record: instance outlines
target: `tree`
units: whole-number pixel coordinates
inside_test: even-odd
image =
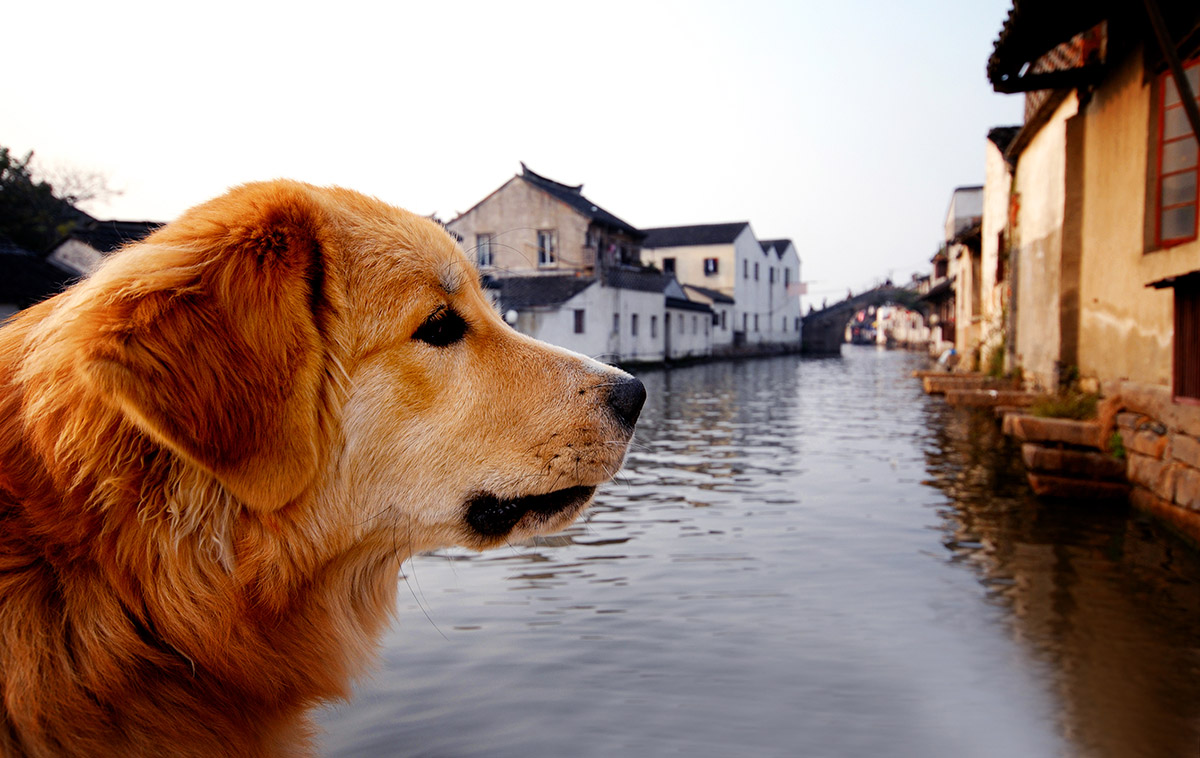
[[[57,192],[50,182],[35,177],[30,168],[33,153],[29,152],[22,158],[16,158],[8,148],[0,146],[0,236],[25,249],[38,254],[46,253],[71,232],[74,227],[89,218],[74,205],[82,199],[92,199],[111,194],[104,185],[103,179],[97,184],[94,176],[84,176],[79,187],[85,189],[91,182],[91,194],[84,196],[76,188],[67,193]]]

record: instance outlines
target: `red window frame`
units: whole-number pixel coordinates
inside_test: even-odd
[[[1174,286],[1174,297],[1173,394],[1176,402],[1193,405],[1200,405],[1200,274],[1181,278]]]
[[[1187,121],[1186,112],[1169,70],[1160,77],[1158,119],[1156,198],[1155,209],[1155,239],[1160,247],[1168,247],[1197,239],[1197,228],[1200,223],[1200,149],[1196,149],[1196,139]],[[1191,207],[1192,221],[1190,233],[1164,237],[1163,218],[1167,213],[1177,212]],[[1178,177],[1185,177],[1192,174],[1192,198],[1171,203],[1164,203],[1165,185]],[[1164,161],[1168,153],[1180,151],[1196,150],[1190,166],[1164,170]],[[1195,85],[1200,78],[1196,72],[1200,72],[1200,56],[1185,62],[1183,67],[1193,88],[1193,94],[1200,103],[1200,88]],[[1188,127],[1181,133],[1177,128],[1168,136],[1168,121],[1179,124],[1181,120]],[[1168,101],[1174,92],[1174,103]],[[1191,146],[1187,146],[1186,140],[1191,140]]]

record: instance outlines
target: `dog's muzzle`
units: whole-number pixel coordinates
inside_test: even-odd
[[[577,486],[544,494],[504,500],[490,494],[477,495],[468,502],[466,518],[467,524],[478,534],[489,537],[507,535],[528,513],[545,519],[571,509],[578,509],[591,497],[596,488],[592,486]]]

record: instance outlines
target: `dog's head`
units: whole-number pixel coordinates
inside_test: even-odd
[[[597,486],[617,473],[645,396],[640,382],[621,371],[520,335],[503,322],[482,292],[475,269],[438,224],[353,192],[286,182],[246,185],[195,209],[113,258],[71,295],[71,320],[89,325],[76,345],[76,370],[101,397],[162,446],[212,477],[250,513],[271,519],[302,518],[329,543],[385,537],[406,553],[455,543],[480,548],[564,527],[584,510]]]

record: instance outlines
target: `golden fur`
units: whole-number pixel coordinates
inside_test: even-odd
[[[480,549],[563,527],[584,510],[593,489],[618,470],[645,392],[627,374],[522,336],[503,323],[484,297],[471,264],[448,235],[432,222],[350,191],[281,181],[243,186],[194,210],[109,259],[90,279],[10,320],[0,336],[0,756],[264,756],[309,754],[311,728],[305,712],[325,699],[346,697],[350,680],[366,664],[393,607],[400,564],[414,553],[453,543]]]

